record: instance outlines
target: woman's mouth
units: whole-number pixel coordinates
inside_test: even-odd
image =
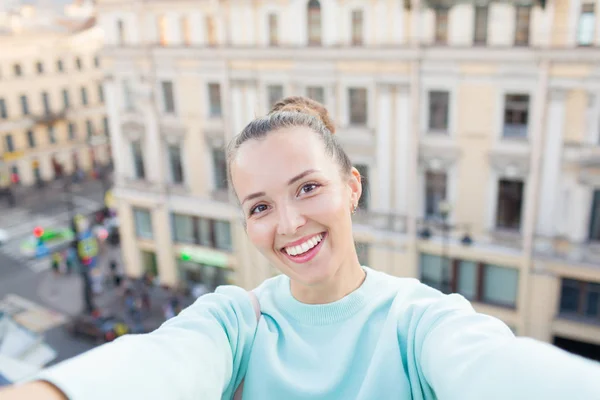
[[[295,263],[305,263],[313,259],[317,255],[323,244],[327,236],[327,232],[322,232],[309,238],[302,243],[292,246],[287,246],[280,251],[289,259]]]

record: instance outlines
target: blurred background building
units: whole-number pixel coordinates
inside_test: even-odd
[[[8,1],[0,10],[0,140],[0,187],[11,181],[23,185],[43,184],[62,176],[88,172],[98,165],[107,165],[110,161],[110,147],[108,141],[108,121],[104,105],[103,74],[98,53],[103,44],[103,32],[96,24],[92,2],[81,1],[70,6],[67,13],[59,13],[48,7],[28,5],[21,5],[19,1]]]
[[[338,126],[337,136],[364,177],[365,191],[354,226],[362,263],[396,275],[414,277],[445,292],[459,292],[472,301],[477,310],[503,319],[518,335],[528,335],[600,359],[600,138],[600,21],[595,10],[600,3],[579,0],[454,2],[449,0],[301,0],[155,1],[97,0],[98,23],[105,36],[100,61],[95,60],[94,30],[70,34],[60,57],[68,74],[57,72],[57,59],[42,59],[46,74],[36,72],[40,51],[18,56],[28,85],[35,79],[47,79],[58,112],[61,88],[70,88],[73,106],[85,103],[79,93],[85,86],[91,104],[100,104],[97,65],[102,64],[110,136],[115,165],[115,196],[118,202],[125,267],[132,277],[151,271],[166,286],[199,282],[212,286],[231,281],[250,289],[275,272],[247,240],[235,200],[226,183],[224,145],[256,115],[264,115],[275,101],[287,95],[306,95],[327,105]],[[32,130],[43,144],[49,141],[48,129],[23,116],[21,94],[31,96],[31,115],[44,116],[43,93],[28,93],[10,58],[15,53],[3,51],[3,91],[9,115],[20,118],[10,130],[19,134],[18,149],[30,148],[23,131]],[[19,161],[24,179],[36,175],[26,156]],[[102,127],[100,106],[90,118],[95,129]],[[57,138],[67,136],[65,124],[57,126]],[[48,172],[49,156],[38,158]]]

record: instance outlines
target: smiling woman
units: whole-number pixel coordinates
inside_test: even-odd
[[[280,101],[268,115],[252,121],[231,143],[228,154],[229,177],[243,211],[249,241],[283,274],[270,279],[253,290],[262,311],[257,320],[251,298],[242,288],[226,285],[207,295],[148,335],[127,336],[36,375],[32,382],[0,394],[2,400],[63,398],[92,400],[141,398],[146,399],[226,399],[237,398],[266,400],[273,399],[428,399],[599,399],[600,366],[528,338],[517,338],[500,320],[475,312],[468,301],[458,294],[446,295],[414,279],[391,276],[359,264],[352,233],[352,215],[362,194],[361,177],[334,136],[335,129],[323,106],[305,98],[293,97]]]

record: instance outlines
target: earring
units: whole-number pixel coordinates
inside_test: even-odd
[[[351,213],[353,215],[356,213],[357,209],[357,205],[355,204],[354,203]]]

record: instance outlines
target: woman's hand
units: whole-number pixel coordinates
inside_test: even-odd
[[[9,386],[0,390],[0,398],[3,400],[68,400],[66,396],[57,388],[53,385],[44,381],[37,381],[24,384]]]

